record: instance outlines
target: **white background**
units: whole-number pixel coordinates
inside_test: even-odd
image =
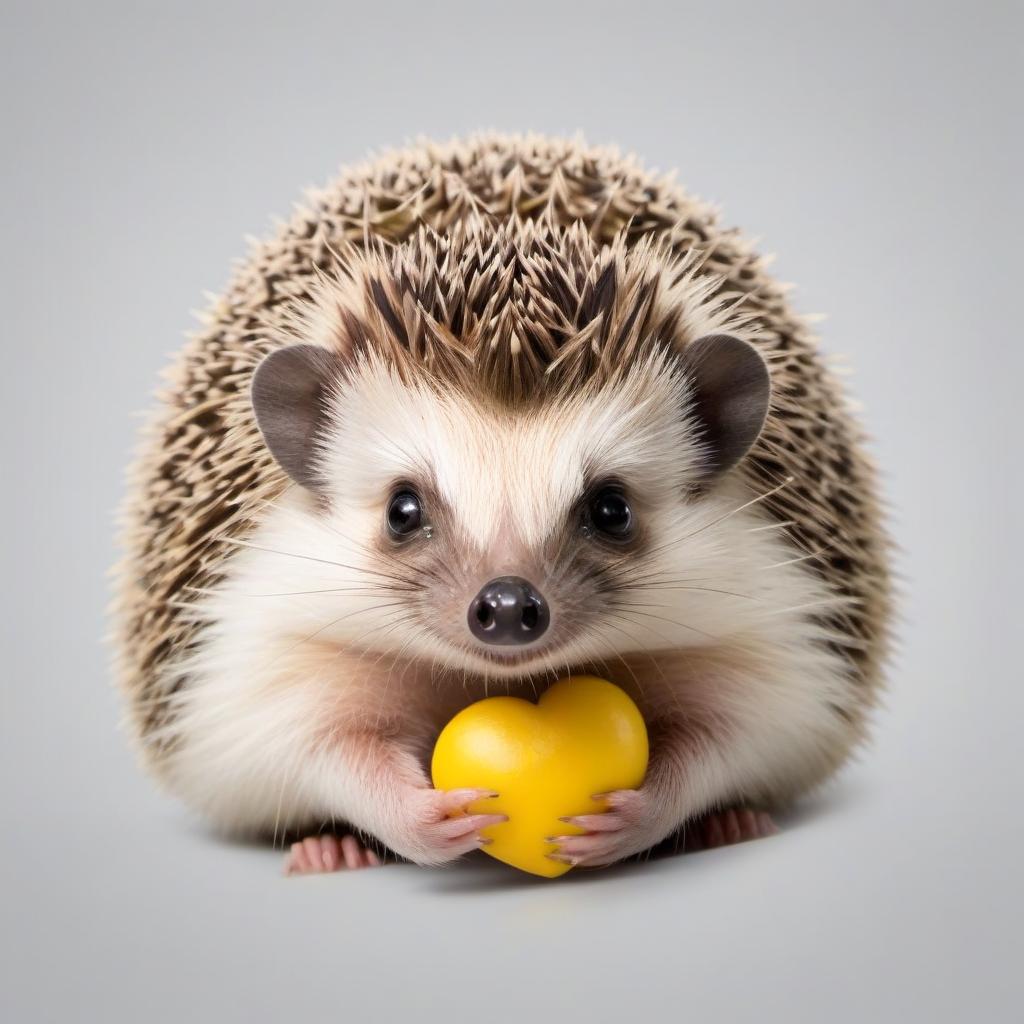
[[[511,1020],[1001,1021],[1019,1018],[1022,919],[1021,856],[1020,480],[1021,8],[1018,4],[858,3],[840,4],[387,4],[4,4],[0,19],[3,173],[2,311],[3,571],[2,759],[4,908],[0,920],[0,1016],[9,1021]],[[138,418],[205,290],[220,289],[247,233],[265,234],[306,185],[327,180],[339,165],[421,133],[437,137],[489,128],[572,133],[622,145],[724,207],[725,219],[761,239],[803,312],[827,312],[822,345],[849,358],[891,507],[904,591],[899,649],[872,748],[769,841],[554,882],[536,882],[486,861],[438,871],[392,866],[376,872],[282,880],[278,852],[216,841],[141,775],[118,724],[102,642],[114,510]]]

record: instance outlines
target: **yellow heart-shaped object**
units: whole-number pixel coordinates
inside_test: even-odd
[[[592,676],[574,676],[556,682],[534,703],[514,697],[487,698],[464,709],[447,724],[436,742],[432,760],[432,781],[437,789],[477,788],[495,790],[499,797],[481,799],[468,807],[470,813],[506,813],[508,821],[482,830],[491,843],[484,848],[488,854],[523,871],[554,878],[570,869],[568,865],[547,858],[555,848],[545,837],[581,832],[559,818],[603,811],[606,807],[592,795],[640,786],[648,764],[648,738],[643,718],[631,698],[611,682]]]

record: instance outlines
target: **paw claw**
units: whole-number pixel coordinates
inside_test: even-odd
[[[626,824],[621,814],[612,810],[600,814],[580,815],[568,818],[559,819],[586,832],[613,832],[622,829]]]
[[[546,855],[548,859],[561,863],[567,864],[571,867],[576,867],[580,862],[580,858],[574,856],[562,854],[555,852],[553,852]]]
[[[478,800],[495,798],[499,795],[492,790],[464,788],[439,792],[438,800],[442,808],[449,813],[462,810]]]

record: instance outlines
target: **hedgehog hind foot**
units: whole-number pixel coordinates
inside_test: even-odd
[[[308,837],[292,844],[285,860],[284,875],[315,874],[380,866],[381,861],[376,852],[354,835],[348,834],[339,837],[332,834],[322,834]]]
[[[706,814],[688,824],[682,837],[681,848],[686,852],[696,852],[768,837],[778,833],[779,829],[768,813],[747,808],[731,808]]]
[[[688,820],[684,826],[641,856],[645,859],[669,857],[703,851],[769,837],[778,833],[779,829],[769,813],[741,806],[718,811],[705,813]]]

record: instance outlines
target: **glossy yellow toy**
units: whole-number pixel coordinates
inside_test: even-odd
[[[640,786],[648,764],[648,737],[643,719],[632,699],[612,683],[593,676],[572,676],[553,684],[536,703],[513,697],[491,697],[465,708],[450,721],[438,738],[432,758],[433,783],[437,789],[477,788],[494,790],[499,796],[478,801],[468,807],[469,813],[500,813],[508,815],[509,821],[482,830],[492,842],[484,848],[488,854],[523,871],[554,878],[569,870],[569,866],[546,857],[556,848],[545,837],[578,833],[579,829],[558,820],[562,817],[601,812],[606,807],[592,795]]]

